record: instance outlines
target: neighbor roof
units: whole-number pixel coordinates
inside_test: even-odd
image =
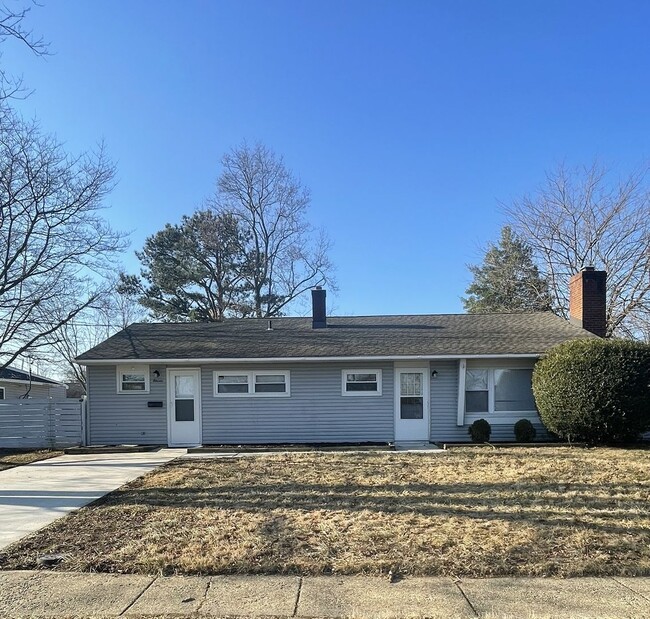
[[[57,385],[62,384],[57,381],[31,374],[31,380],[29,372],[7,366],[7,367],[0,369],[0,380],[22,381],[43,384],[52,384]]]
[[[312,318],[272,318],[272,330],[268,330],[269,319],[229,319],[222,323],[135,323],[78,357],[78,362],[120,360],[219,360],[289,358],[463,356],[498,355],[539,355],[552,346],[570,339],[595,336],[550,313],[525,314],[480,314],[329,317],[326,328],[312,329]]]

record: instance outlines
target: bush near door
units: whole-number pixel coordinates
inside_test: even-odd
[[[469,427],[468,431],[471,437],[472,442],[477,443],[484,443],[489,442],[491,434],[491,427],[488,421],[484,419],[480,419],[473,422]]]
[[[514,428],[514,434],[517,442],[527,443],[528,442],[533,442],[536,436],[536,430],[531,421],[527,419],[521,419],[515,423]]]

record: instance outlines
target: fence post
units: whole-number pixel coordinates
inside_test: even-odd
[[[83,447],[87,445],[87,397],[83,396],[80,400],[80,409],[81,421],[80,426],[81,428],[80,443]]]
[[[56,444],[56,430],[54,418],[54,412],[52,406],[53,399],[49,398],[48,401],[47,412],[48,422],[46,425],[47,429],[48,427],[46,439],[50,448],[55,448]]]

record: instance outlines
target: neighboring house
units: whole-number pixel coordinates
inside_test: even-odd
[[[8,366],[0,370],[0,400],[10,400],[30,398],[41,398],[66,399],[66,385],[60,382],[31,373],[29,372]]]
[[[218,444],[415,442],[468,441],[468,425],[481,417],[491,422],[494,440],[512,440],[514,422],[527,417],[543,432],[531,390],[532,369],[537,359],[552,346],[568,340],[605,334],[605,273],[588,269],[574,276],[571,285],[571,322],[549,313],[464,315],[424,315],[325,317],[325,290],[312,290],[313,318],[234,319],[219,323],[144,323],[132,325],[80,356],[77,361],[87,367],[87,439],[90,444],[166,444],[176,446]]]

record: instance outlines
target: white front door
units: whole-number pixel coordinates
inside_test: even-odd
[[[395,388],[396,400],[395,423],[395,442],[414,441],[429,441],[429,370],[424,368],[397,368],[395,370]]]
[[[201,444],[201,413],[200,390],[200,369],[180,369],[178,370],[168,370],[168,416],[169,446],[195,446]]]

